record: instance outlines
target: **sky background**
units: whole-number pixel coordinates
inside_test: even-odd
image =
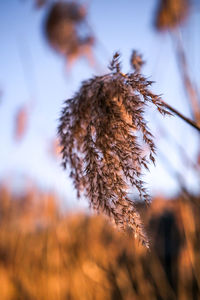
[[[190,117],[187,101],[177,63],[174,44],[169,33],[161,34],[156,31],[154,25],[155,14],[158,2],[154,0],[142,0],[138,1],[130,0],[100,0],[93,0],[89,2],[88,22],[97,39],[93,52],[99,68],[92,68],[85,59],[81,59],[76,62],[70,72],[66,72],[66,61],[50,48],[44,36],[43,24],[47,9],[35,9],[33,0],[0,0],[0,89],[2,93],[0,101],[0,181],[11,180],[17,190],[23,187],[25,182],[33,181],[43,189],[56,191],[66,201],[67,205],[74,207],[87,205],[85,201],[77,202],[76,195],[67,173],[62,170],[59,159],[55,159],[50,152],[52,140],[55,138],[59,115],[64,100],[71,97],[79,88],[82,81],[94,75],[100,75],[107,71],[107,66],[115,51],[120,51],[123,71],[127,73],[130,69],[129,62],[132,50],[136,49],[142,54],[146,62],[143,71],[144,75],[155,81],[152,87],[153,92],[163,95],[164,100],[186,115]],[[182,174],[186,185],[193,192],[198,191],[199,185],[196,174],[191,170],[186,162],[181,160],[179,151],[174,146],[174,140],[182,146],[192,161],[196,161],[198,153],[198,135],[195,130],[176,117],[168,117],[164,119],[157,114],[154,108],[150,107],[147,113],[150,127],[154,132],[158,155],[156,167],[151,166],[150,172],[144,177],[151,195],[162,194],[169,196],[176,194],[179,189],[179,184],[174,175],[177,171]],[[192,78],[198,87],[200,75],[200,11],[196,4],[192,10],[190,18],[182,30],[182,35]],[[26,103],[30,109],[26,131],[22,140],[18,142],[14,139],[16,112]],[[159,131],[160,122],[170,135],[171,140],[165,138]]]

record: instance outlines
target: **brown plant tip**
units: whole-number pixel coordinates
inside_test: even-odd
[[[79,197],[82,193],[89,199],[91,207],[98,212],[103,212],[115,221],[116,225],[125,230],[130,228],[137,237],[148,247],[148,240],[144,232],[141,220],[139,215],[135,208],[134,203],[127,195],[128,187],[135,187],[142,199],[149,203],[149,196],[144,185],[142,178],[143,168],[148,169],[148,164],[150,161],[155,162],[155,146],[152,134],[148,128],[144,116],[144,109],[148,103],[153,103],[162,114],[168,114],[159,97],[151,92],[148,87],[153,83],[149,81],[137,72],[125,74],[121,72],[118,53],[116,53],[109,67],[111,72],[103,76],[97,76],[88,80],[83,82],[79,91],[72,99],[66,100],[61,114],[58,132],[62,149],[62,155],[63,167],[66,168],[68,164],[71,169],[71,175]],[[144,144],[146,144],[149,152],[145,157],[143,151]]]
[[[130,61],[131,67],[137,72],[141,72],[141,69],[145,62],[143,61],[142,56],[143,55],[141,55],[136,51],[134,50],[132,53]]]
[[[86,12],[85,8],[81,5],[77,3],[73,2],[68,2],[58,1],[51,6],[51,7],[46,18],[45,25],[45,34],[48,40],[50,45],[59,53],[63,55],[67,58],[80,56],[82,49],[85,49],[85,47],[92,47],[94,43],[94,39],[93,35],[89,33],[86,23]],[[85,35],[82,34],[81,29],[85,27]]]
[[[39,9],[46,5],[48,0],[35,0],[35,5],[37,9]]]
[[[158,30],[164,30],[173,29],[178,26],[182,24],[186,19],[188,15],[189,11],[190,1],[188,0],[160,0],[160,1],[156,15],[156,20],[155,25]]]
[[[21,141],[24,136],[26,132],[28,123],[29,113],[27,105],[22,105],[18,110],[15,117],[15,126],[14,131],[15,129],[14,136],[15,140],[17,141]]]

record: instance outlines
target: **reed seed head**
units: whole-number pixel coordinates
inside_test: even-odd
[[[77,3],[73,2],[68,2],[58,1],[53,4],[48,13],[45,23],[45,33],[48,40],[51,46],[59,53],[63,55],[67,58],[71,56],[78,55],[80,54],[80,49],[84,46],[92,47],[94,42],[94,38],[88,31],[85,35],[81,34],[81,28],[86,27],[86,12],[85,8],[81,5]]]
[[[83,82],[81,88],[72,99],[66,100],[61,114],[58,132],[62,149],[62,158],[64,169],[69,165],[71,170],[71,175],[79,197],[82,193],[89,199],[91,207],[98,212],[103,212],[116,222],[116,224],[124,230],[128,228],[148,247],[148,240],[144,232],[140,217],[135,208],[134,203],[128,196],[128,189],[134,186],[142,199],[149,203],[149,196],[144,185],[142,174],[144,168],[148,170],[148,164],[150,161],[155,162],[155,146],[152,134],[148,128],[144,116],[144,110],[148,103],[153,103],[162,114],[168,113],[160,100],[160,97],[152,93],[148,87],[153,83],[149,81],[138,72],[123,74],[121,71],[118,52],[113,57],[109,67],[111,73],[101,76],[97,76]],[[148,154],[144,156],[143,149],[145,143],[148,148]]]
[[[160,0],[156,16],[156,20],[155,25],[158,30],[167,30],[176,28],[178,26],[184,22],[188,15],[190,2],[189,0]]]

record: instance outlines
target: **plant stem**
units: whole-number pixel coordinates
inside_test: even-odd
[[[197,124],[197,123],[190,119],[186,117],[181,113],[179,112],[174,108],[165,102],[166,101],[161,100],[162,102],[165,106],[165,107],[175,114],[183,120],[189,124],[200,132],[200,128]]]
[[[199,126],[200,122],[200,105],[198,95],[193,83],[191,79],[189,74],[189,70],[187,61],[184,48],[181,34],[179,30],[175,30],[177,31],[174,31],[172,37],[174,41],[174,43],[176,47],[177,61],[179,65],[180,72],[182,77],[186,93],[187,93],[189,102],[190,108],[195,120]]]

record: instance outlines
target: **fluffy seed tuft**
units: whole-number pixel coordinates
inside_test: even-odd
[[[62,148],[62,158],[64,169],[69,165],[71,169],[71,176],[79,196],[83,193],[89,200],[92,208],[99,212],[103,212],[109,216],[120,227],[125,230],[130,228],[134,235],[138,237],[142,243],[148,247],[148,240],[144,232],[141,220],[139,215],[135,208],[134,203],[127,195],[129,187],[135,187],[139,194],[141,199],[143,199],[148,203],[149,197],[142,179],[142,169],[147,169],[150,161],[155,162],[155,146],[152,134],[148,128],[144,116],[144,109],[148,103],[153,103],[162,114],[168,113],[160,100],[160,97],[152,93],[149,88],[152,82],[147,80],[138,72],[123,74],[120,69],[119,54],[115,53],[109,67],[111,72],[103,76],[98,76],[83,82],[79,91],[72,99],[66,100],[61,114],[58,132]],[[143,150],[145,144],[148,149],[148,154],[144,155]]]

